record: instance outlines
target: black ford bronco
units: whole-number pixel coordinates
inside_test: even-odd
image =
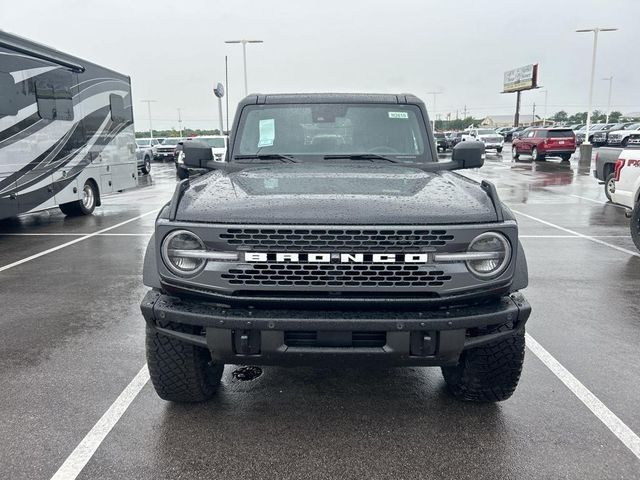
[[[524,331],[531,308],[519,291],[528,285],[527,265],[513,214],[500,200],[492,183],[473,181],[453,170],[482,167],[485,150],[481,142],[462,142],[453,149],[451,159],[439,161],[424,102],[411,95],[330,94],[250,95],[239,104],[224,164],[213,160],[210,148],[196,140],[184,143],[183,162],[193,172],[208,172],[180,181],[170,202],[160,211],[144,262],[144,284],[151,288],[140,305],[145,319],[148,364],[153,384],[161,398],[178,402],[204,401],[215,395],[225,363],[245,365],[396,366],[440,366],[450,393],[463,400],[492,402],[509,398],[517,386],[524,359]]]

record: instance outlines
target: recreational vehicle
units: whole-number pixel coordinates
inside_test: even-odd
[[[106,194],[133,187],[137,184],[137,167],[129,77],[20,37],[0,31],[0,219],[59,206],[66,215],[90,214]]]

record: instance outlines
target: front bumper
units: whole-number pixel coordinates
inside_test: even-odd
[[[237,308],[229,308],[216,304],[168,296],[156,290],[150,290],[142,301],[141,309],[148,326],[165,335],[209,349],[215,362],[223,363],[259,365],[332,365],[357,364],[389,366],[456,365],[463,350],[522,332],[532,309],[521,293],[515,293],[481,305],[443,307],[426,310],[338,311]],[[185,334],[171,329],[172,323],[193,325],[200,334]],[[355,339],[366,338],[364,342]]]

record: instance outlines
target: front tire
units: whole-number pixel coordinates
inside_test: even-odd
[[[509,337],[486,344],[478,347],[463,351],[457,366],[442,367],[442,373],[449,392],[456,398],[464,401],[477,402],[494,402],[506,400],[512,396],[518,384],[523,366],[525,349],[525,342],[524,331]]]
[[[82,195],[82,199],[72,202],[70,202],[59,205],[60,210],[67,216],[75,216],[90,215],[95,209],[98,199],[99,192],[95,183],[88,179],[83,186]]]
[[[612,201],[612,194],[615,188],[615,173],[610,173],[606,178],[604,187],[605,193],[606,196],[609,201]]]
[[[623,147],[627,147],[628,145],[629,137],[624,138],[621,142],[621,146]]]
[[[151,162],[148,156],[145,156],[144,159],[144,164],[142,168],[141,167],[141,171],[144,175],[148,175],[150,173],[151,169]]]
[[[519,158],[519,154],[515,145],[512,145],[512,157],[513,159],[517,159]]]
[[[632,214],[630,222],[630,230],[632,239],[637,249],[640,251],[640,200],[635,205]]]
[[[175,339],[162,334],[147,325],[146,330],[146,353],[148,366],[152,383],[156,392],[162,399],[173,402],[188,403],[201,402],[211,399],[215,394],[220,383],[224,365],[214,364],[209,351],[205,348],[195,346]],[[195,327],[173,323],[168,323],[165,327],[172,330],[192,334],[196,333]]]

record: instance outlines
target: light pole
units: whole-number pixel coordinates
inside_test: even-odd
[[[432,119],[433,117],[432,126],[433,132],[435,132],[435,125],[436,119],[435,121],[436,115],[436,96],[443,93],[444,92],[438,91],[434,91],[432,92],[427,92],[425,93],[433,95],[433,112]]]
[[[592,108],[592,100],[594,83],[596,59],[598,36],[599,32],[617,31],[617,28],[608,28],[594,27],[592,28],[575,30],[576,32],[581,33],[593,32],[593,43],[592,60],[589,93],[588,105],[587,120],[585,130],[585,139],[583,145],[590,146],[589,137],[589,132],[591,120]]]
[[[548,92],[545,88],[545,90],[543,90],[544,94],[544,109],[543,126],[546,126],[547,114],[547,106]]]
[[[246,44],[251,43],[263,43],[263,40],[251,40],[244,39],[240,40],[228,40],[224,43],[231,44],[242,44],[243,54],[244,78],[244,82],[245,96],[248,95],[247,67],[246,58]]]
[[[179,137],[182,138],[182,124],[181,113],[181,109],[179,108],[177,108],[178,115],[179,133]]]
[[[612,90],[612,86],[613,76],[611,76],[607,78],[602,79],[608,81],[609,81],[609,86],[608,99],[607,110],[606,119],[605,123],[609,123],[609,120],[611,109]]]
[[[152,142],[153,139],[153,129],[152,125],[151,108],[151,103],[155,103],[157,101],[155,100],[141,100],[141,102],[146,103],[147,103],[150,133],[150,138]]]

